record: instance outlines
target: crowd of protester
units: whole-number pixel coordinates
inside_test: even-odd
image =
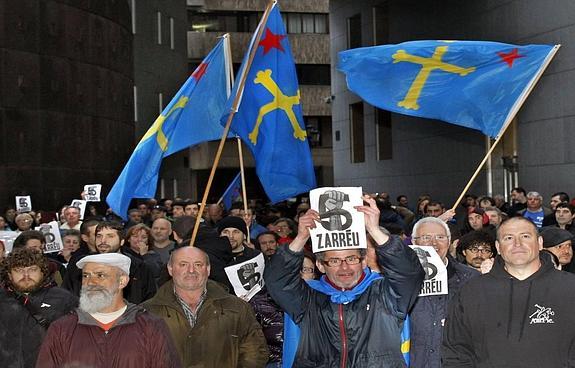
[[[0,231],[17,232],[10,253],[0,240],[0,367],[306,367],[311,366],[388,367],[443,367],[476,366],[534,367],[569,366],[575,361],[571,312],[575,285],[572,238],[575,234],[575,205],[566,192],[553,193],[546,204],[539,193],[514,187],[508,203],[502,195],[477,197],[468,193],[454,211],[427,194],[412,202],[403,194],[392,201],[387,193],[364,195],[364,205],[356,208],[365,215],[368,250],[343,250],[312,253],[309,237],[320,218],[305,197],[271,206],[255,200],[246,205],[237,201],[226,211],[221,204],[209,203],[201,215],[199,203],[185,198],[140,200],[129,210],[126,222],[109,210],[99,215],[96,204],[89,204],[82,221],[79,208],[68,206],[53,210],[19,213],[9,206],[0,217]],[[448,294],[417,297],[426,274],[410,245],[433,246],[448,271]],[[250,298],[238,298],[224,268],[250,260],[262,254],[265,260],[265,286]],[[39,225],[58,220],[64,249],[54,253],[45,253],[46,238]],[[563,298],[545,290],[550,285],[564,290]],[[201,220],[195,240],[190,241],[197,217]],[[402,330],[407,330],[408,346],[404,345]]]

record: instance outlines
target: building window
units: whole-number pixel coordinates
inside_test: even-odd
[[[157,42],[160,46],[162,43],[162,17],[161,12],[158,11],[157,14]]]
[[[134,86],[133,89],[134,108],[134,121],[137,122],[138,122],[138,99],[137,86]]]
[[[381,45],[389,43],[389,23],[388,10],[387,3],[383,6],[372,7],[373,27],[373,31],[374,45]]]
[[[174,25],[174,20],[171,16],[169,19],[170,31],[170,48],[173,50],[175,48]]]
[[[131,9],[132,33],[135,34],[136,34],[136,0],[131,0]]]
[[[240,11],[236,12],[230,11],[223,11],[207,13],[200,13],[194,10],[188,11],[188,18],[191,30],[198,32],[254,32],[263,14],[264,13],[258,12]],[[322,13],[283,13],[282,18],[285,25],[287,33],[328,33],[328,14]]]
[[[163,93],[159,92],[161,93],[158,93],[158,100],[159,114],[161,114],[163,110]]]
[[[330,64],[296,64],[296,72],[298,77],[298,81],[300,85],[330,85]]]
[[[391,117],[391,113],[388,111],[376,108],[376,118],[377,156],[377,160],[387,160],[392,159],[392,134]]]
[[[307,116],[304,117],[308,139],[311,147],[331,148],[333,146],[332,141],[332,131],[331,116]]]
[[[347,28],[348,26],[347,33],[348,49],[357,48],[362,46],[362,40],[361,31],[362,33],[361,26],[362,28],[361,21],[361,14],[357,14],[347,19]]]
[[[365,162],[365,151],[364,128],[364,117],[363,102],[359,102],[350,105],[350,123],[351,157],[351,163],[358,163]]]

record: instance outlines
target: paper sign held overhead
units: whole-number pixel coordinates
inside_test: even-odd
[[[31,197],[29,196],[17,196],[15,197],[16,205],[16,209],[18,213],[21,213],[28,212],[32,211],[32,206]]]
[[[263,254],[261,252],[259,255],[251,259],[236,265],[225,267],[225,271],[230,282],[234,288],[234,292],[236,295],[244,300],[248,301],[263,288],[264,284],[263,276],[265,267],[265,262]]]
[[[86,201],[93,202],[99,202],[101,201],[100,197],[102,185],[100,184],[89,184],[84,186],[84,198]]]
[[[416,252],[423,269],[425,272],[425,276],[419,295],[421,297],[435,295],[443,295],[448,294],[448,284],[447,269],[445,265],[438,254],[432,246],[409,245]]]
[[[320,214],[320,221],[315,229],[311,229],[312,249],[314,253],[332,250],[357,249],[367,249],[364,214],[358,211],[353,207],[363,205],[362,194],[362,187],[324,187],[310,191],[310,206]]]

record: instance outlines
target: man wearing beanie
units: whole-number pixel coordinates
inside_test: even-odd
[[[228,216],[217,222],[217,230],[219,235],[228,238],[232,247],[233,259],[228,266],[237,264],[253,258],[260,254],[260,251],[250,247],[246,241],[247,237],[247,226],[244,220],[241,218],[233,216]]]
[[[75,312],[64,317],[51,324],[39,353],[36,368],[73,366],[108,367],[126,367],[130,366],[167,368],[181,367],[181,363],[167,327],[163,320],[150,314],[143,307],[127,302],[123,297],[123,290],[129,282],[131,258],[119,253],[104,253],[84,257],[77,263],[77,267],[82,270],[82,285],[79,308]]]
[[[569,231],[555,227],[544,227],[541,231],[541,235],[543,238],[543,248],[549,251],[557,257],[562,268],[571,263],[573,256],[572,241],[573,235]]]

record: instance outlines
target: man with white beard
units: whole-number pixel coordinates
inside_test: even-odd
[[[178,355],[166,326],[162,320],[152,315],[140,306],[127,302],[123,297],[123,290],[129,282],[130,258],[119,253],[104,253],[84,257],[76,264],[82,271],[82,288],[80,294],[80,306],[75,312],[64,317],[51,324],[41,348],[36,365],[37,368],[66,366],[70,364],[93,367],[154,367],[163,368],[182,367]]]

